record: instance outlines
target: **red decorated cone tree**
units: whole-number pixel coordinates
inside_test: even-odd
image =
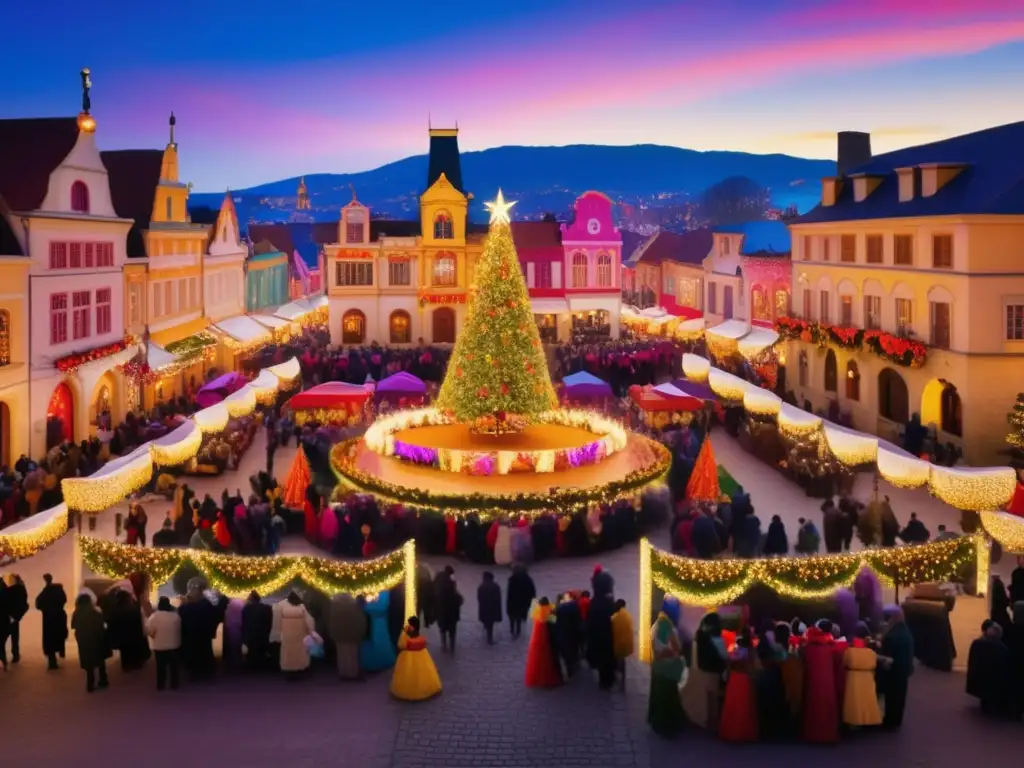
[[[503,424],[510,414],[527,417],[557,408],[558,401],[548,373],[547,364],[512,236],[508,211],[514,203],[506,203],[499,189],[496,202],[486,204],[491,213],[490,228],[483,252],[477,263],[475,278],[476,289],[470,300],[465,323],[458,337],[437,401],[437,407],[453,413],[461,422],[472,422],[483,417],[490,417]]]
[[[686,498],[698,501],[711,502],[717,502],[721,497],[721,493],[718,476],[717,467],[710,438],[705,438],[697,458],[686,489]]]
[[[283,501],[286,508],[302,510],[305,499],[306,490],[311,481],[311,473],[304,449],[300,445],[295,455],[284,485]]]

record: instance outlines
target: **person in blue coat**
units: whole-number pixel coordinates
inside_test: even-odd
[[[388,620],[389,616],[390,596],[389,592],[382,592],[373,600],[368,600],[365,604],[364,609],[367,614],[369,622],[368,636],[360,646],[360,668],[367,672],[379,671],[393,667],[396,660],[395,647],[390,638]]]

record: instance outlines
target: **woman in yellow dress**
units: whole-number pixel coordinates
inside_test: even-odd
[[[442,685],[436,667],[426,647],[426,640],[420,634],[420,622],[417,616],[411,616],[408,620],[399,640],[398,647],[400,652],[394,669],[390,689],[392,695],[397,699],[409,701],[422,701],[433,697],[441,693]]]
[[[877,655],[867,644],[870,633],[866,624],[860,622],[857,626],[853,642],[844,653],[844,665],[846,672],[844,698],[842,712],[844,724],[854,727],[877,726],[883,722],[876,691],[875,672],[877,664]]]

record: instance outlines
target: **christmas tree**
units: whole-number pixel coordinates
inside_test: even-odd
[[[697,457],[686,490],[686,498],[697,501],[716,502],[720,500],[721,494],[716,463],[710,438],[705,438]]]
[[[476,289],[470,300],[465,324],[457,340],[437,402],[438,408],[452,411],[460,421],[471,422],[483,416],[510,414],[528,416],[557,408],[557,401],[512,237],[508,212],[514,203],[506,203],[500,190],[496,202],[486,204],[491,214],[489,233],[475,275]]]
[[[311,481],[311,474],[304,448],[300,444],[288,473],[285,483],[283,497],[284,504],[287,508],[301,510],[305,499],[306,490]]]
[[[1007,420],[1011,428],[1010,432],[1006,438],[1006,442],[1019,451],[1024,451],[1024,393],[1019,393],[1012,411],[1007,416]]]

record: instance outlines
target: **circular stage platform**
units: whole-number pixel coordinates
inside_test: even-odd
[[[474,475],[467,473],[442,472],[433,467],[420,465],[375,453],[360,438],[338,444],[332,451],[331,462],[342,483],[338,488],[373,494],[384,501],[434,510],[442,514],[476,513],[483,518],[506,517],[580,511],[595,503],[610,503],[625,498],[635,498],[645,487],[661,480],[669,468],[671,460],[668,451],[657,442],[630,432],[625,448],[609,456],[599,463],[542,473]],[[593,434],[580,429],[581,433],[592,440]],[[417,434],[429,428],[417,428]]]
[[[525,427],[522,431],[498,435],[489,435],[472,432],[469,425],[461,423],[403,429],[393,433],[394,441],[425,448],[454,450],[467,452],[478,451],[554,451],[578,448],[595,442],[599,437],[592,432],[578,427],[553,424],[535,424]]]

